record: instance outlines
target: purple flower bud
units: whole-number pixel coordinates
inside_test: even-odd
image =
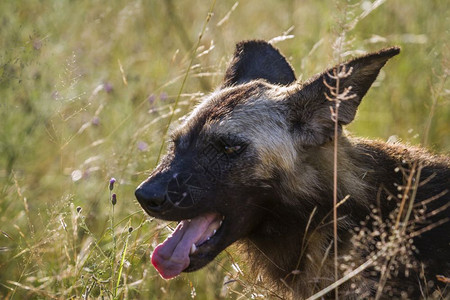
[[[148,145],[147,143],[143,141],[139,141],[137,145],[138,149],[141,151],[146,151],[148,149]]]
[[[133,229],[133,227],[129,227],[128,232],[131,233],[132,233]]]
[[[110,93],[113,91],[113,87],[112,84],[111,84],[107,82],[106,81],[103,85],[103,90],[104,88],[105,92]]]
[[[168,94],[166,92],[162,92],[159,97],[160,97],[160,100],[163,101],[167,99],[168,98]]]
[[[114,182],[115,184],[116,180],[114,177],[112,177],[109,182],[109,190],[112,191],[114,187]]]
[[[92,120],[91,121],[92,125],[97,126],[100,124],[100,118],[98,116],[94,116]]]
[[[151,107],[152,106],[153,106],[154,103],[156,99],[156,96],[153,94],[151,94],[147,99]]]
[[[113,195],[112,193],[111,201],[112,205],[116,205],[117,201],[117,197],[115,193]]]
[[[78,214],[79,213],[80,213],[82,209],[80,206],[77,206],[76,210]]]

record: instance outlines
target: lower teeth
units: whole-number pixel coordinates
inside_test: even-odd
[[[190,254],[192,254],[196,252],[197,248],[195,244],[192,244],[190,251]]]

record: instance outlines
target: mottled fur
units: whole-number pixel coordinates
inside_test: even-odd
[[[422,149],[348,137],[342,134],[342,126],[352,121],[361,100],[388,59],[397,54],[399,49],[391,48],[352,60],[316,76],[304,83],[295,82],[295,76],[289,64],[275,48],[261,40],[239,43],[221,88],[202,101],[172,135],[173,145],[160,165],[138,189],[136,195],[144,209],[151,215],[168,220],[184,220],[211,211],[222,214],[225,218],[218,237],[203,256],[191,256],[191,264],[185,271],[192,271],[202,267],[233,242],[240,241],[249,255],[256,271],[263,274],[267,286],[272,285],[280,294],[297,298],[309,296],[334,282],[333,241],[332,221],[334,126],[330,113],[330,106],[335,107],[325,96],[336,82],[331,75],[334,70],[351,70],[351,74],[340,79],[340,93],[351,87],[352,98],[341,103],[339,112],[338,181],[337,192],[339,200],[346,199],[338,208],[338,229],[340,264],[340,277],[346,272],[346,264],[358,266],[366,261],[370,251],[358,244],[356,227],[361,226],[372,235],[374,245],[385,237],[374,233],[381,225],[374,221],[375,214],[387,222],[393,218],[401,200],[396,199],[412,168],[421,168],[420,183],[415,198],[416,207],[405,235],[398,242],[399,247],[405,243],[405,256],[391,273],[384,287],[383,297],[417,297],[445,287],[436,280],[436,275],[450,276],[450,197],[450,162],[448,157],[432,155]],[[380,280],[380,272],[375,264],[340,287],[340,295],[348,299],[375,296]],[[168,192],[185,193],[193,207],[181,209],[171,201]],[[168,186],[180,174],[186,174],[191,183],[179,186],[176,191],[168,191]],[[415,236],[410,235],[424,228],[430,228]],[[238,152],[229,151],[230,147],[237,145]],[[437,199],[426,201],[436,195]]]

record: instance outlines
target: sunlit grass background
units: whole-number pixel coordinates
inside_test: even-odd
[[[409,143],[420,144],[433,98],[438,98],[427,145],[432,151],[448,153],[450,148],[450,87],[448,83],[450,22],[448,0],[375,1],[381,6],[371,11],[371,1],[277,1],[273,0],[231,1],[71,1],[5,0],[0,3],[0,297],[8,299],[56,298],[61,299],[89,297],[159,299],[206,299],[276,297],[263,287],[254,283],[233,247],[201,271],[169,281],[162,280],[150,264],[149,256],[154,246],[170,233],[168,224],[145,217],[134,198],[134,189],[155,166],[170,114],[176,113],[171,126],[208,92],[219,84],[237,41],[248,39],[279,39],[276,44],[289,59],[300,79],[305,79],[337,61],[333,46],[340,33],[346,31],[343,54],[357,55],[360,51],[373,51],[392,45],[400,45],[403,53],[388,63],[360,107],[357,119],[349,128],[352,134],[385,140],[392,136]],[[191,67],[177,107],[172,111],[184,77],[191,62]],[[108,185],[111,176],[118,180],[110,192]],[[112,192],[118,196],[114,208],[110,200]]]

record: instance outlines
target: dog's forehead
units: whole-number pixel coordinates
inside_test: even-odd
[[[268,87],[260,84],[249,84],[247,85],[240,85],[235,87],[223,89],[212,96],[206,103],[205,109],[202,112],[205,116],[206,123],[214,123],[224,118],[228,117],[241,107],[250,105],[258,99],[263,97]]]
[[[245,132],[250,126],[260,126],[277,115],[279,111],[283,109],[283,105],[279,101],[277,86],[268,85],[264,83],[256,83],[251,85],[245,85],[230,91],[226,91],[215,98],[209,103],[210,107],[205,112],[205,124],[204,129],[219,135],[236,134]]]
[[[188,143],[201,134],[221,136],[226,136],[233,135],[245,137],[247,132],[263,130],[267,127],[273,126],[273,121],[282,122],[281,111],[285,110],[284,106],[281,102],[284,93],[281,87],[273,86],[263,82],[253,82],[253,83],[222,89],[214,92],[203,100],[187,117],[179,128],[174,133],[175,137],[184,142]]]
[[[213,123],[217,122],[229,116],[237,106],[242,105],[263,94],[263,90],[254,85],[241,85],[233,87],[218,90],[205,97],[185,119],[182,126],[189,130]]]

